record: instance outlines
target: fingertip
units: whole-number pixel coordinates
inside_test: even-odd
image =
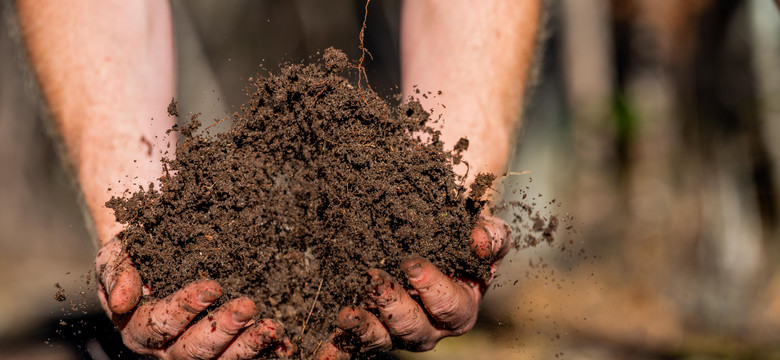
[[[234,301],[243,308],[252,309],[252,311],[257,311],[257,308],[255,303],[250,299],[246,297],[239,297],[234,300]]]
[[[354,328],[359,325],[361,321],[361,317],[358,308],[353,306],[348,306],[350,307],[343,308],[339,313],[337,317],[337,326],[341,329],[347,331]]]
[[[509,241],[507,241],[509,235],[509,231],[508,227],[504,221],[498,218],[492,217],[486,217],[475,224],[471,234],[471,245],[472,251],[478,258],[483,259],[494,257],[502,257],[509,249]]]
[[[121,251],[121,243],[116,237],[114,239],[104,244],[98,251],[95,257],[95,265],[97,278],[108,294],[112,288],[111,284],[115,282],[115,269],[121,262],[119,258]]]
[[[194,291],[197,295],[197,299],[199,303],[203,306],[209,306],[220,297],[224,294],[223,293],[221,286],[216,282],[212,280],[202,280],[192,283],[190,286]]]
[[[448,276],[442,273],[441,271],[428,261],[423,261],[406,270],[409,282],[415,292],[419,295],[436,285],[451,280]]]
[[[477,258],[483,259],[489,257],[491,254],[491,242],[483,223],[478,223],[472,231],[471,236],[471,247],[472,251]]]
[[[261,319],[237,335],[217,358],[225,360],[240,359],[252,359],[256,358],[267,350],[271,352],[276,352],[279,357],[283,358],[293,354],[284,350],[287,344],[283,344],[283,337],[284,331],[281,325],[278,321],[271,319]]]
[[[388,273],[382,270],[374,269],[370,269],[368,272],[369,276],[368,283],[366,286],[367,293],[375,300],[383,303],[395,300],[394,299],[393,293],[397,284]]]
[[[508,253],[511,243],[511,232],[508,224],[504,221],[498,218],[494,218],[493,226],[496,232],[496,238],[500,239],[500,243],[497,250],[496,255],[499,259],[503,257]]]
[[[316,355],[315,359],[320,360],[349,360],[351,357],[349,353],[341,349],[335,345],[332,341],[328,341],[323,344]]]
[[[385,272],[378,269],[372,268],[367,271],[367,287],[366,289],[370,292],[375,288],[385,283]]]
[[[256,325],[260,330],[261,334],[267,338],[271,342],[275,342],[283,339],[285,332],[283,326],[279,321],[272,319],[263,319]]]
[[[247,331],[248,338],[251,342],[247,344],[250,348],[258,352],[275,344],[281,344],[285,339],[283,338],[284,334],[284,330],[282,326],[278,321],[271,319],[262,319],[253,325],[250,331]]]
[[[142,282],[139,274],[133,269],[125,269],[115,275],[114,283],[108,291],[108,302],[110,310],[115,314],[124,314],[135,308],[141,298],[142,292]]]
[[[423,277],[426,265],[430,263],[427,260],[418,255],[414,255],[401,262],[401,268],[407,277],[411,282],[419,281]]]
[[[281,358],[286,358],[292,356],[295,351],[295,347],[289,339],[283,339],[277,346],[275,350],[276,355]]]
[[[219,283],[213,280],[207,279],[203,279],[205,280],[198,280],[194,282],[191,284],[196,285],[200,287],[204,290],[210,291],[215,293],[219,292],[221,296],[222,288],[219,284]]]
[[[246,322],[258,314],[257,305],[251,300],[245,297],[241,297],[235,299],[230,302],[231,309],[233,312],[233,317],[236,322]]]
[[[367,272],[367,273],[369,280],[370,281],[379,276],[381,271],[381,270],[374,268],[370,268]]]

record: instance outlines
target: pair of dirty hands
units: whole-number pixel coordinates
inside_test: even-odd
[[[272,319],[252,320],[257,314],[256,305],[247,298],[232,299],[197,322],[190,324],[192,320],[222,295],[222,289],[215,281],[207,280],[194,282],[164,299],[139,303],[141,296],[150,294],[151,290],[142,281],[126,253],[121,251],[121,241],[114,239],[99,250],[96,260],[99,280],[98,296],[102,306],[121,333],[125,345],[134,352],[155,356],[162,359],[248,359],[268,350],[281,356],[290,355],[295,351],[289,339],[285,338],[282,324]],[[401,267],[412,288],[406,289],[384,271],[376,269],[369,270],[370,282],[366,288],[379,316],[358,307],[347,307],[338,312],[337,329],[317,352],[316,359],[349,359],[352,351],[386,351],[397,348],[415,351],[431,350],[441,338],[463,334],[472,328],[476,320],[479,302],[490,281],[483,282],[472,279],[451,278],[443,274],[431,263],[420,257],[413,257],[402,262]],[[478,258],[493,260],[491,269],[494,274],[501,259],[510,247],[508,228],[500,219],[487,218],[480,221],[471,234],[471,249]],[[342,345],[348,341],[350,350]]]

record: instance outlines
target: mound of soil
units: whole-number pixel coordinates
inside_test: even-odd
[[[152,186],[106,203],[126,227],[123,237],[128,252],[157,298],[165,297],[189,282],[205,278],[217,280],[225,289],[223,300],[245,295],[258,303],[261,318],[275,318],[282,322],[299,355],[309,356],[333,329],[337,311],[345,305],[365,306],[366,270],[379,267],[402,281],[399,263],[414,253],[427,258],[446,273],[484,279],[489,275],[489,263],[475,259],[469,248],[470,232],[485,204],[483,195],[496,176],[482,174],[471,192],[462,187],[462,178],[453,173],[452,167],[468,143],[463,139],[453,151],[445,150],[436,130],[429,127],[429,115],[415,100],[392,107],[369,89],[353,86],[341,74],[352,67],[344,53],[329,48],[318,63],[284,65],[278,73],[250,78],[249,99],[234,116],[230,131],[214,135],[194,133],[200,124],[195,116],[181,131],[175,159],[165,160],[166,175],[161,178],[161,190]],[[302,332],[311,308],[313,312]]]

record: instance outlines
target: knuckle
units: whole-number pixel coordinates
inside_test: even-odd
[[[389,326],[389,333],[393,336],[403,339],[412,339],[419,336],[420,331],[419,330],[420,326],[419,325],[420,320],[418,316],[414,315],[402,320],[396,322]]]
[[[365,352],[374,351],[384,352],[392,350],[392,342],[389,335],[384,337],[379,337],[374,339],[361,348],[361,352]]]
[[[121,335],[122,335],[122,340],[124,345],[130,350],[135,353],[143,355],[148,355],[153,353],[154,349],[146,346],[137,340],[135,337],[128,333],[123,331]]]
[[[181,359],[204,360],[212,359],[214,356],[214,352],[201,345],[191,344],[189,346],[183,345],[182,349],[184,356],[180,358],[176,357],[174,358]]]
[[[449,296],[444,298],[428,307],[428,309],[432,316],[438,320],[444,322],[453,322],[458,320],[463,317],[463,312],[458,302],[452,297]]]
[[[240,341],[248,352],[255,353],[260,351],[264,349],[268,346],[270,342],[267,337],[266,337],[261,334],[255,334],[250,335]]]
[[[147,325],[147,331],[146,333],[150,347],[158,347],[160,346],[169,339],[175,336],[178,332],[176,326],[165,320],[161,321],[151,317]]]

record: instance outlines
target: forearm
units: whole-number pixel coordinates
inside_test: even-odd
[[[425,109],[433,108],[443,115],[444,123],[442,138],[449,149],[463,136],[470,140],[469,150],[464,153],[464,160],[469,162],[471,176],[482,170],[500,174],[505,170],[515,128],[519,123],[523,97],[534,55],[537,29],[540,15],[541,0],[507,0],[495,1],[461,0],[444,1],[430,0],[404,1],[401,30],[402,88],[405,96],[414,95],[413,86],[417,85],[421,91],[433,91],[437,98],[420,98]]]
[[[67,1],[18,0],[18,13],[29,57],[78,179],[100,243],[105,243],[121,229],[112,212],[103,205],[112,196],[156,180],[161,174],[160,159],[169,141],[164,131],[175,123],[164,112],[174,93],[173,45],[169,4],[164,1]]]

